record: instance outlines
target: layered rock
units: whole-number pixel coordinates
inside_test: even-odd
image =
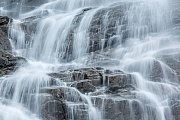
[[[0,51],[0,76],[7,75],[14,72],[15,70],[23,64],[27,62],[24,58],[20,57],[15,57],[12,55],[8,53]]]
[[[65,71],[61,71],[58,73],[53,73],[49,74],[52,78],[61,81],[66,82],[68,86],[66,87],[61,87],[59,88],[53,87],[50,89],[45,89],[44,91],[49,94],[53,96],[55,100],[60,101],[66,101],[66,105],[65,110],[71,110],[71,111],[67,112],[67,111],[64,113],[72,113],[73,109],[74,113],[74,118],[79,120],[88,119],[87,113],[88,115],[88,110],[85,110],[90,106],[86,105],[87,103],[83,100],[83,96],[80,94],[88,94],[92,95],[91,100],[95,102],[94,107],[96,107],[100,110],[101,110],[104,117],[104,119],[113,119],[118,120],[119,118],[123,118],[125,119],[131,114],[135,114],[135,116],[140,118],[141,116],[137,113],[140,113],[140,108],[136,107],[135,113],[131,113],[130,109],[131,105],[128,100],[126,100],[127,97],[132,98],[134,98],[132,94],[129,92],[135,89],[131,84],[131,75],[126,74],[119,70],[108,70],[100,67],[96,67],[94,68],[83,68]],[[79,103],[79,105],[75,106],[68,103],[75,103],[73,104]],[[73,116],[69,115],[65,114],[68,119],[72,117]],[[137,107],[140,104],[132,102],[132,105],[136,104]],[[104,96],[102,95],[109,96],[109,97],[104,98],[99,96]],[[102,87],[105,87],[105,89],[101,91]],[[127,120],[130,119],[132,118],[127,118]],[[118,98],[116,102],[116,97]],[[114,108],[115,105],[117,109]],[[127,103],[127,106],[124,104]],[[81,93],[77,92],[80,91]],[[104,108],[101,107],[104,106]]]
[[[43,119],[60,120],[69,119],[73,118],[77,120],[83,120],[88,119],[88,107],[87,102],[83,101],[82,95],[88,94],[90,95],[95,107],[101,110],[104,117],[103,119],[120,120],[144,119],[142,113],[143,115],[142,105],[138,102],[136,95],[130,92],[136,89],[132,84],[133,79],[131,75],[127,74],[120,70],[108,70],[104,68],[100,67],[96,67],[92,68],[88,68],[72,69],[65,71],[61,71],[57,73],[53,73],[47,74],[52,77],[52,83],[50,88],[45,88],[40,92],[51,96],[46,97],[41,106],[41,115]],[[113,60],[110,58],[106,58],[102,57],[102,61],[98,54],[100,50],[111,49],[117,47],[120,41],[123,43],[128,37],[127,24],[127,20],[123,18],[124,14],[124,10],[128,9],[129,5],[119,4],[98,10],[91,22],[89,29],[89,38],[90,40],[88,53],[93,52],[93,57],[87,63],[93,66],[114,66],[119,64],[119,61]],[[18,57],[14,57],[10,54],[4,51],[11,51],[10,43],[7,37],[7,28],[8,18],[2,18],[0,23],[1,27],[2,43],[2,52],[0,52],[0,76],[8,74],[12,72],[16,69],[18,65],[26,61],[22,58]],[[80,23],[83,16],[87,11],[93,9],[91,8],[85,9],[79,14],[74,18],[71,29],[66,40],[67,45],[66,52],[64,58],[66,62],[73,59],[72,52],[75,29],[77,29]],[[20,24],[22,28],[25,32],[26,43],[29,44],[32,37],[35,34],[38,21],[42,16],[35,16],[30,18],[24,19],[24,23]],[[179,60],[179,55],[175,56],[160,56],[160,60],[164,61],[173,71],[171,77],[174,81],[179,80],[180,72]],[[152,73],[149,73],[150,80],[154,82],[161,82],[163,75],[163,69],[159,62],[155,62],[152,67]],[[178,100],[172,100],[171,108],[173,114],[177,120],[179,119],[179,105]],[[65,87],[57,87],[61,81],[65,82],[68,85]],[[121,36],[117,36],[118,29],[122,30]],[[153,112],[149,119],[156,119]],[[174,21],[177,25],[179,23],[179,19],[174,19]],[[74,113],[74,116],[66,114],[68,113]],[[116,40],[121,38],[121,41]],[[81,103],[76,106],[74,106],[78,103]],[[177,96],[172,98],[178,98]],[[36,2],[31,2],[34,4]]]

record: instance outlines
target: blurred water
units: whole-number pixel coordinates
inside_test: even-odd
[[[91,22],[94,16],[99,10],[109,8],[110,5],[119,5],[119,3],[127,3],[127,9],[123,10],[125,13],[120,24],[117,28],[116,36],[112,37],[120,36],[116,42],[117,46],[113,51],[109,50],[110,54],[112,60],[116,59],[119,63],[114,66],[108,66],[108,69],[119,69],[132,75],[133,79],[133,86],[137,89],[131,92],[136,94],[138,102],[140,102],[142,106],[143,112],[140,116],[145,120],[174,120],[169,103],[169,96],[175,98],[174,94],[180,92],[179,85],[178,76],[170,66],[164,61],[163,57],[169,56],[178,61],[180,45],[178,30],[178,23],[174,24],[174,21],[178,21],[178,13],[179,7],[173,7],[180,3],[178,1],[158,0],[146,1],[148,0],[137,0],[133,1],[121,0],[66,0],[50,0],[45,3],[40,5],[28,5],[27,1],[21,1],[10,4],[6,1],[0,8],[0,15],[7,15],[14,18],[11,29],[9,31],[14,54],[28,59],[29,63],[18,70],[13,75],[1,78],[0,87],[0,98],[4,101],[11,101],[7,105],[2,102],[1,101],[0,106],[6,110],[0,111],[0,120],[38,120],[40,113],[40,105],[48,95],[40,94],[40,90],[44,88],[51,87],[50,83],[51,79],[47,74],[48,73],[58,72],[60,70],[66,70],[70,66],[73,68],[87,67],[89,45],[90,37],[89,30],[91,26]],[[91,101],[91,96],[84,95],[74,88],[69,87],[65,82],[59,83],[59,87],[63,87],[69,90],[71,94],[67,94],[66,99],[70,99],[79,102],[79,96],[89,108],[87,112],[88,115],[87,120],[98,120],[103,119],[102,109],[97,109]],[[21,27],[21,23],[23,23],[25,18],[33,17],[34,16],[41,16],[37,23],[36,32],[33,36],[30,37],[30,41],[27,45],[26,41],[25,34]],[[72,45],[68,43],[67,38],[72,28],[74,19],[81,14],[83,15],[77,29],[72,29],[74,30]],[[69,119],[75,119],[74,114],[81,104],[67,103],[70,110],[68,114]],[[157,64],[162,73],[161,79],[156,80],[150,75],[158,73],[153,73],[154,68]],[[127,20],[126,29],[128,32],[127,38],[123,43],[121,36],[124,33],[122,27]],[[72,57],[73,61],[64,60],[67,54]],[[108,10],[104,18],[105,24],[109,21],[108,16]],[[12,116],[8,116],[8,112],[16,111]],[[73,52],[69,55],[67,48],[71,48]],[[100,54],[104,53],[103,46]],[[97,59],[95,62],[104,62]],[[89,66],[93,66],[93,64],[88,64]],[[103,41],[100,46],[104,45]],[[106,96],[101,97],[106,99]],[[128,100],[131,104],[131,99]]]

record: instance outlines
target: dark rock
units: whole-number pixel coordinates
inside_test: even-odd
[[[33,42],[32,39],[36,32],[37,32],[36,27],[39,21],[39,18],[41,18],[41,16],[32,16],[34,17],[24,19],[23,21],[25,22],[21,23],[21,28],[24,32],[25,34],[25,42],[26,46],[31,45],[29,44]],[[16,42],[16,39],[14,39],[14,42]]]
[[[120,4],[116,4],[116,6],[112,6],[107,8],[104,8],[98,11],[94,16],[92,22],[91,20],[91,25],[89,29],[90,41],[90,43],[89,52],[93,52],[99,50],[109,48],[114,48],[121,43],[118,42],[120,41],[118,40],[122,38],[125,39],[129,36],[125,37],[124,34],[122,34],[119,36],[117,36],[117,32],[118,28],[119,25],[123,26],[123,29],[121,30],[126,30],[126,26],[127,22],[123,17],[124,13],[124,9],[125,11],[130,5],[131,4],[126,4],[118,3]],[[122,23],[123,20],[123,25]]]
[[[80,92],[84,93],[95,92],[96,88],[97,87],[93,86],[93,84],[91,80],[82,80],[84,81],[80,81],[78,82],[73,84],[72,87],[73,87],[77,88]]]
[[[49,74],[51,77],[56,78],[63,81],[68,83],[71,87],[75,87],[76,88],[83,93],[87,93],[97,91],[95,90],[99,88],[105,86],[109,89],[108,91],[116,94],[119,92],[123,92],[123,88],[125,92],[126,91],[130,91],[134,89],[131,85],[132,81],[131,75],[126,74],[123,72],[119,70],[112,70],[114,71],[104,69],[99,67],[95,68],[84,68],[72,70],[66,71],[62,71],[59,73],[53,73]],[[116,88],[117,86],[117,90],[115,90]]]
[[[8,53],[0,51],[0,76],[7,75],[13,72],[19,67],[27,62],[25,58],[19,57],[15,57],[12,55]]]
[[[25,0],[25,4],[24,2],[25,6],[36,6],[36,7],[48,2],[48,0],[37,0],[39,1],[35,0]]]
[[[11,48],[12,50],[10,42],[8,38],[8,32],[7,34],[8,30],[8,24],[10,20],[8,17],[2,17],[1,15],[0,20],[0,50],[3,51],[11,52]]]
[[[68,120],[74,119],[75,120],[88,120],[89,118],[88,110],[89,110],[88,106],[84,104],[82,104],[78,105],[72,106],[74,105],[71,106],[70,104],[68,111],[69,109],[69,113],[67,117]]]
[[[120,86],[117,85],[117,86],[110,87],[108,91],[109,92],[115,94],[119,94],[117,93],[121,94],[129,92],[133,90],[135,90],[135,89],[132,85],[128,85]]]
[[[126,85],[131,83],[131,75],[121,74],[106,74],[105,77],[105,81],[106,79],[105,84],[108,86],[114,86],[118,85],[119,86]]]
[[[88,111],[89,107],[85,98],[84,100],[83,94],[89,93],[90,95],[95,96],[91,98],[95,107],[101,110],[103,115],[103,119],[108,119],[117,120],[122,119],[126,120],[130,120],[133,118],[138,119],[142,119],[143,117],[142,113],[142,109],[140,105],[141,104],[136,101],[131,102],[125,99],[134,99],[137,97],[130,92],[136,89],[131,85],[131,75],[125,74],[123,71],[119,70],[111,70],[100,67],[95,67],[93,68],[81,68],[72,70],[62,71],[58,73],[52,73],[48,75],[57,80],[63,81],[67,83],[68,87],[54,87],[46,89],[42,89],[41,93],[46,93],[52,95],[54,100],[59,101],[66,101],[66,110],[70,111],[66,118],[67,119],[73,119],[84,120],[88,119]],[[103,90],[97,91],[103,87],[107,87]],[[103,95],[107,96],[105,98],[103,97],[98,97],[101,96],[105,96]],[[47,117],[52,115],[48,115]],[[62,103],[61,106],[63,106]]]
[[[103,119],[116,120],[133,120],[131,119],[139,120],[143,119],[143,114],[142,116],[143,110],[141,107],[140,103],[134,100],[135,101],[124,100],[126,99],[120,98],[116,99],[116,97],[110,96],[111,97],[101,98],[96,98],[95,101],[96,106],[101,110],[102,110],[102,113],[104,117]]]
[[[28,62],[23,58],[19,57],[15,57],[12,55],[11,54],[12,51],[11,44],[8,38],[8,29],[9,25],[8,24],[10,20],[10,18],[6,17],[0,17],[0,76],[6,75],[11,73],[17,69],[18,67],[26,62]]]
[[[166,69],[166,74],[168,74],[168,79],[176,83],[180,83],[180,62],[179,64],[180,59],[180,55],[178,52],[177,54],[169,55],[162,55],[160,59],[171,69],[167,70]]]
[[[94,52],[90,55],[89,54],[89,59],[87,61],[87,65],[98,66],[106,67],[111,66],[116,66],[120,64],[119,60],[116,60],[112,59],[108,56],[111,51],[111,49],[109,52],[104,54],[105,55],[101,55],[98,53],[102,53],[102,51],[98,51]]]
[[[84,15],[87,11],[91,10],[91,8],[87,8],[83,9],[79,14],[77,14],[72,22],[71,28],[68,35],[67,34],[66,44],[67,42],[66,46],[67,46],[65,51],[63,52],[65,53],[63,57],[64,61],[70,61],[74,59],[73,57],[75,57],[71,54],[73,54],[73,46],[74,36],[76,32],[77,28],[78,30],[78,26],[79,26],[82,19]]]
[[[41,93],[46,93],[52,95],[54,100],[65,100],[71,102],[82,102],[82,99],[80,94],[77,90],[70,87],[61,87],[55,88],[57,87],[53,88],[54,87],[50,88],[46,88],[41,90]]]
[[[64,81],[65,82],[72,82],[76,81],[78,82],[82,80],[88,80],[93,82],[91,83],[95,86],[101,86],[102,82],[102,75],[94,68],[80,68],[82,69],[78,69],[66,71],[62,71],[59,73],[54,73],[48,74],[52,77],[57,78]]]
[[[41,90],[41,93],[45,93],[51,95],[53,98],[44,102],[41,106],[41,110],[42,112],[41,116],[46,120],[53,119],[51,120],[56,120],[73,119],[84,120],[88,119],[88,107],[86,101],[84,101],[82,96],[81,95],[78,91],[71,87],[54,87],[50,88],[45,88]]]
[[[175,120],[179,120],[180,118],[180,102],[178,101],[174,102],[176,101],[172,102],[174,103],[172,107],[172,115],[173,115]]]
[[[42,110],[42,114],[41,112],[42,117],[46,120],[65,120],[66,118],[67,111],[66,104],[64,101],[56,100],[51,100],[53,101],[48,101],[44,103],[41,107],[43,108],[41,108]]]
[[[174,93],[176,94],[172,94],[172,95],[168,97],[169,105],[172,115],[174,118],[174,120],[179,120],[180,116],[180,100],[179,102],[180,98],[180,94],[178,93]],[[168,115],[167,117],[169,117]]]
[[[149,74],[149,79],[152,81],[157,82],[161,82],[163,77],[163,71],[162,67],[160,63],[156,61],[154,61],[153,65],[152,63],[152,68]]]
[[[89,47],[87,53],[93,52],[101,50],[110,49],[117,47],[120,43],[119,44],[119,39],[124,39],[122,41],[128,38],[128,33],[123,31],[121,35],[117,35],[118,26],[120,25],[122,30],[126,32],[127,20],[122,16],[124,15],[124,11],[129,8],[130,4],[131,3],[119,3],[119,4],[105,8],[101,9],[94,15],[90,26],[88,30],[89,38]],[[73,55],[73,47],[74,35],[75,35],[83,17],[86,12],[92,9],[93,8],[84,8],[80,13],[76,15],[73,21],[69,32],[67,36],[66,41],[64,45],[66,49],[65,49],[60,53],[62,54],[60,60],[62,62],[66,62],[75,59]],[[28,43],[33,41],[29,38],[33,38],[35,32],[39,16],[41,19],[44,15],[37,16],[39,15],[28,18],[26,18],[24,24],[23,22],[21,26],[24,31],[26,40],[27,42],[27,46],[29,45]],[[48,15],[48,11],[44,11],[45,17],[47,13]],[[32,0],[32,3],[37,3],[33,1],[35,0]],[[104,18],[106,18],[106,22],[105,20]],[[27,2],[26,0],[25,3]]]
[[[171,13],[173,23],[174,25],[174,27],[180,26],[180,6],[179,8],[180,1],[178,0],[172,0],[171,5],[172,9],[173,7],[172,11],[172,15]]]

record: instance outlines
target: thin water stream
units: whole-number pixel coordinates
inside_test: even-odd
[[[55,86],[51,85],[51,78],[48,74],[66,70],[87,67],[95,67],[94,64],[87,63],[91,57],[88,53],[91,39],[90,28],[94,27],[92,23],[95,18],[99,11],[105,9],[105,16],[102,17],[105,31],[107,31],[109,26],[105,24],[116,21],[116,35],[112,36],[109,40],[116,38],[116,47],[112,49],[103,47],[105,44],[106,35],[104,34],[104,39],[100,39],[99,46],[100,50],[99,54],[102,55],[106,52],[110,55],[110,59],[118,61],[117,65],[108,65],[102,67],[112,70],[120,70],[132,76],[132,85],[136,88],[130,92],[136,96],[136,99],[126,97],[130,104],[136,101],[140,104],[142,111],[140,114],[142,120],[176,120],[172,114],[169,98],[176,99],[175,94],[180,93],[179,81],[179,77],[171,67],[165,62],[164,57],[170,56],[179,63],[178,59],[180,55],[178,51],[180,50],[180,36],[174,32],[175,26],[174,28],[171,1],[165,0],[151,0],[153,1],[141,0],[130,1],[124,0],[50,0],[41,5],[34,7],[30,10],[25,9],[17,10],[18,14],[11,24],[9,31],[9,37],[11,41],[13,49],[13,54],[27,59],[28,63],[20,68],[11,75],[2,77],[0,79],[0,120],[42,120],[41,113],[41,104],[47,99],[52,97],[48,94],[41,93],[42,89],[53,89],[60,88],[64,90],[64,96],[67,101],[68,111],[67,119],[71,120],[75,120],[80,117],[78,110],[85,106],[83,114],[85,114],[83,119],[90,120],[101,120],[105,119],[103,109],[105,109],[104,103],[104,99],[109,99],[105,92],[106,86],[97,89],[97,91],[101,91],[103,95],[96,96],[92,93],[84,94],[79,91],[70,85],[73,80],[65,81],[55,80],[58,84]],[[34,32],[27,42],[26,34],[22,28],[22,23],[28,22],[25,18],[32,18],[35,16],[41,16],[32,21],[36,24]],[[112,7],[118,5],[122,7],[123,15],[113,19],[108,17]],[[12,16],[12,10],[7,7],[0,7],[0,14],[5,15]],[[103,99],[100,108],[95,106],[96,101],[91,100],[95,97]],[[133,117],[134,113],[133,107],[130,107],[131,115],[129,120],[138,119]],[[116,96],[109,98],[118,101],[121,97]],[[152,76],[161,73],[161,78],[156,78]],[[24,0],[16,4],[24,6]],[[121,35],[127,33],[125,40]],[[98,59],[94,62],[104,62]],[[127,120],[124,118],[119,118],[119,120]],[[157,71],[157,66],[160,71]]]

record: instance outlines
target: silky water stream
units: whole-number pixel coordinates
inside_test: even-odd
[[[0,78],[0,120],[39,120],[44,119],[41,114],[42,110],[41,106],[46,99],[50,99],[51,95],[41,91],[45,89],[63,89],[67,107],[66,119],[73,120],[79,120],[83,116],[82,120],[103,120],[108,116],[104,111],[105,108],[104,99],[111,99],[115,102],[125,98],[130,104],[127,111],[131,111],[129,117],[121,115],[119,118],[114,116],[114,119],[121,120],[174,120],[175,118],[172,113],[170,102],[171,99],[178,99],[177,93],[180,92],[178,75],[174,69],[170,67],[166,58],[171,58],[179,64],[180,51],[180,45],[178,32],[178,25],[173,24],[172,10],[171,1],[165,0],[154,0],[150,1],[144,0],[136,0],[134,1],[122,0],[50,0],[45,3],[32,9],[27,11],[19,8],[16,12],[19,12],[12,22],[9,31],[9,38],[11,41],[14,55],[23,57],[27,59],[28,63],[24,65],[11,75],[5,76]],[[106,94],[106,85],[97,88],[95,93],[82,94],[77,88],[71,87],[72,82],[71,77],[66,81],[54,79],[56,84],[52,86],[52,78],[47,74],[79,68],[98,67],[96,66],[111,70],[120,70],[127,74],[131,75],[131,84],[134,89],[130,91],[130,95],[136,97],[128,97],[128,95],[124,95],[114,97]],[[115,35],[111,36],[106,43],[106,35],[102,33],[102,38],[98,44],[99,50],[94,53],[88,54],[88,51],[95,46],[89,46],[93,36],[90,32],[90,28],[94,27],[92,21],[99,15],[100,18],[103,13],[102,22],[103,20],[104,31],[107,31],[110,23],[116,21],[115,29],[116,27]],[[31,23],[31,18],[35,24],[35,29],[33,29],[30,37],[26,38],[26,34],[21,25]],[[97,54],[102,57],[107,52],[110,62],[117,61],[116,65],[103,65],[97,63],[103,63],[106,57],[93,60],[92,54]],[[122,16],[117,16],[112,19],[110,19],[112,8],[117,8],[122,9]],[[134,100],[140,105],[141,113],[136,113],[139,114],[139,118],[135,117],[135,113],[133,106]],[[1,15],[13,15],[8,12],[9,8],[1,7]],[[115,38],[115,47],[111,48],[111,41]],[[97,98],[103,101],[96,107]],[[20,1],[18,6],[26,1]],[[102,95],[96,95],[99,91]],[[126,38],[122,37],[126,33]],[[101,9],[105,12],[100,13]],[[93,61],[92,63],[87,61]],[[79,112],[82,108],[83,110]]]

